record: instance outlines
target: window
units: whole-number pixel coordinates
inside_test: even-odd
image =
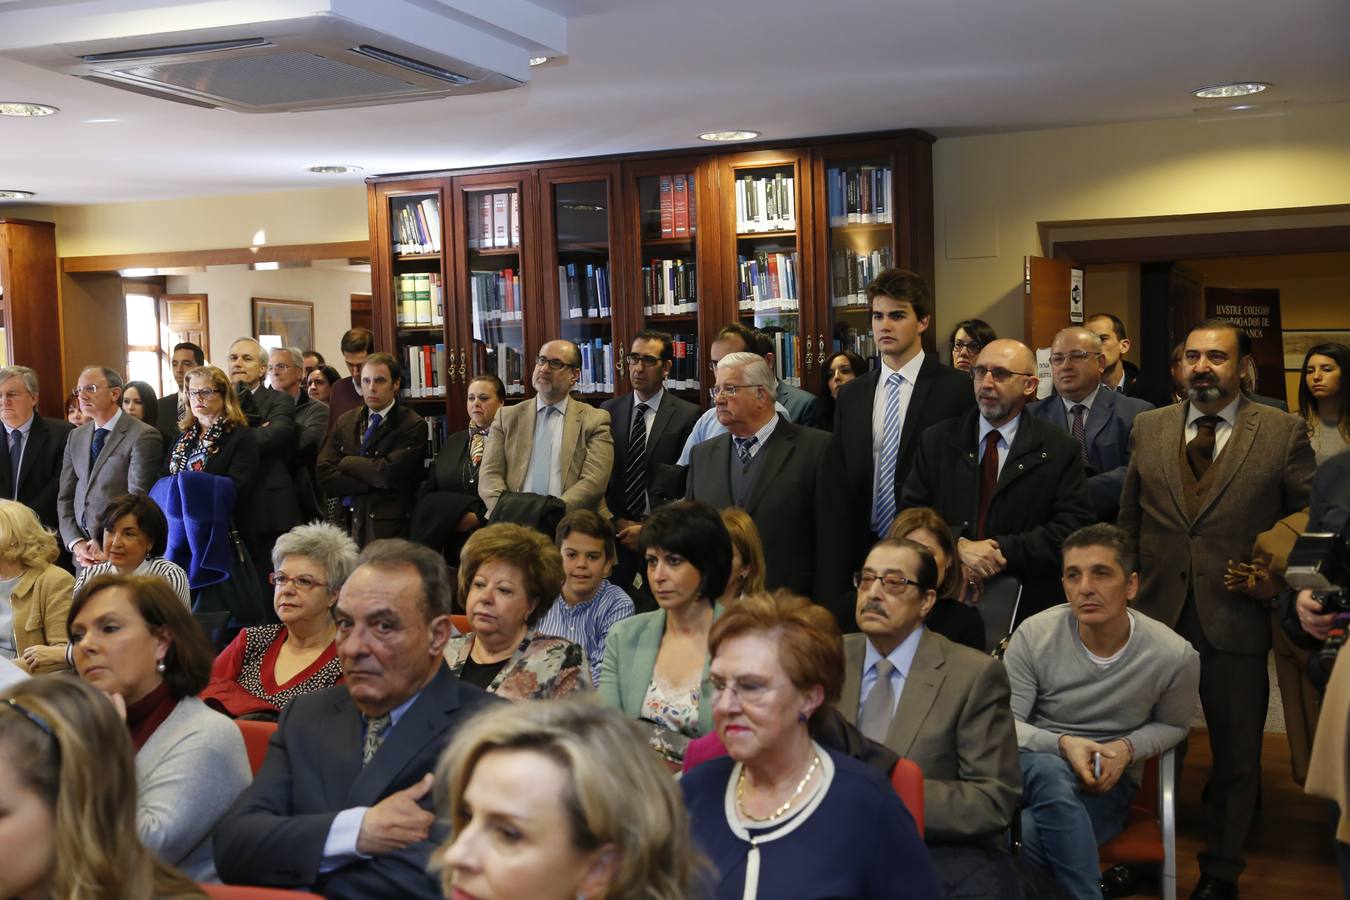
[[[124,288],[127,342],[126,353],[127,360],[126,373],[128,381],[144,381],[161,394],[163,382],[161,351],[160,324],[157,309],[160,290],[156,285],[137,282],[126,282]]]

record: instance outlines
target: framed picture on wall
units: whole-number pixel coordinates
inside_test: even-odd
[[[1297,371],[1302,368],[1304,357],[1311,347],[1325,343],[1339,343],[1350,347],[1350,330],[1293,330],[1285,329],[1282,333],[1284,361],[1284,370],[1289,371]]]
[[[288,347],[310,348],[314,346],[314,309],[312,301],[271,299],[254,297],[252,301],[253,335],[265,349]]]

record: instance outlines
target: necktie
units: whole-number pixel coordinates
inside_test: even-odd
[[[17,429],[10,431],[10,442],[9,451],[10,455],[13,497],[17,500],[23,443],[23,432]]]
[[[890,676],[895,666],[886,658],[877,661],[874,667],[877,677],[862,707],[858,722],[859,728],[864,735],[874,741],[884,744],[894,713],[894,693]]]
[[[1084,418],[1087,408],[1082,404],[1075,404],[1071,410],[1073,416],[1072,427],[1072,435],[1078,442],[1080,449],[1080,456],[1085,467],[1089,464],[1089,458],[1085,432]]]
[[[1186,455],[1193,474],[1197,480],[1202,478],[1212,463],[1216,441],[1215,430],[1220,420],[1218,416],[1201,416],[1195,422],[1197,429],[1196,436],[1187,444]]]
[[[637,403],[635,408],[627,454],[624,478],[624,497],[626,509],[631,518],[641,519],[645,513],[646,465],[645,459],[646,439],[645,414],[650,407],[645,403]]]
[[[550,486],[553,463],[550,423],[552,416],[558,412],[555,407],[547,406],[538,412],[530,465],[531,482],[529,490],[535,494],[548,495]]]
[[[90,469],[92,469],[105,444],[108,433],[108,428],[97,428],[92,437],[90,457]]]
[[[980,466],[979,502],[976,535],[977,539],[985,539],[988,514],[992,498],[998,479],[998,444],[1001,432],[994,430],[989,432],[984,441],[984,451]]]
[[[872,527],[874,535],[885,536],[896,514],[895,477],[901,433],[900,402],[900,388],[903,377],[896,371],[887,378],[881,446],[877,467]]]
[[[362,751],[363,767],[369,763],[380,747],[391,724],[391,717],[388,713],[375,717],[366,719],[366,733]]]
[[[372,413],[369,418],[368,426],[363,436],[361,444],[361,452],[364,453],[375,432],[382,420],[382,415],[378,413]]]
[[[757,445],[758,441],[757,436],[752,436],[748,438],[733,437],[733,441],[737,454],[741,461],[742,465],[748,465],[752,458],[752,448]]]
[[[470,427],[470,456],[473,467],[479,466],[484,452],[484,448],[487,429],[481,429]]]

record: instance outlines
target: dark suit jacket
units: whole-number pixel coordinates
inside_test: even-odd
[[[1089,455],[1088,486],[1098,521],[1114,522],[1118,516],[1120,495],[1129,458],[1129,438],[1135,416],[1154,407],[1148,402],[1104,387],[1098,391],[1085,422],[1085,434]],[[1072,427],[1062,398],[1056,394],[1030,405],[1028,410],[1031,414],[1058,427],[1071,434]]]
[[[852,602],[841,602],[852,574],[849,528],[847,498],[839,488],[838,475],[841,464],[838,447],[829,433],[793,424],[780,414],[775,429],[758,454],[756,481],[744,508],[757,525],[765,552],[767,588],[785,587],[831,609],[844,631],[856,631]],[[687,497],[720,509],[733,505],[730,470],[733,448],[730,434],[724,433],[695,447],[691,453]]]
[[[346,413],[334,428],[319,457],[317,468],[320,480],[328,496],[335,498],[352,497],[350,529],[353,539],[361,546],[382,538],[406,537],[413,506],[413,496],[423,476],[427,439],[426,422],[421,416],[396,401],[389,413],[380,423],[363,452],[361,446],[369,415],[366,407]]]
[[[32,509],[45,527],[55,529],[59,527],[57,512],[57,494],[66,443],[74,426],[64,420],[35,416],[24,444],[17,497],[15,493],[7,442],[0,450],[0,497],[17,500]],[[7,430],[0,425],[0,438],[6,438]]]
[[[257,441],[254,431],[246,426],[239,426],[223,435],[217,446],[216,452],[207,458],[204,469],[207,473],[230,478],[236,489],[236,510],[256,501],[255,491],[259,460]]]
[[[1249,561],[1256,536],[1280,519],[1307,506],[1316,463],[1303,419],[1245,399],[1238,405],[1236,425],[1213,465],[1212,481],[1195,517],[1189,515],[1181,463],[1188,402],[1140,414],[1135,423],[1131,458],[1122,495],[1119,524],[1139,543],[1141,584],[1135,606],[1143,612],[1175,628],[1189,592],[1205,636],[1216,649],[1227,653],[1265,654],[1271,646],[1270,612],[1261,601],[1225,589],[1222,578],[1228,561]]]
[[[1059,429],[1024,411],[998,480],[989,510],[988,531],[1007,561],[1006,572],[1018,578],[1024,586],[1020,618],[1063,601],[1060,546],[1067,535],[1095,520],[1077,442]],[[900,507],[928,506],[937,510],[958,537],[973,538],[979,507],[978,409],[927,429],[920,438],[918,452],[906,482]]]
[[[836,399],[834,431],[838,436],[845,466],[844,475],[856,526],[853,562],[859,566],[868,549],[875,476],[873,461],[872,415],[876,391],[880,383],[881,371],[877,369],[841,386]],[[898,502],[915,456],[921,434],[930,426],[968,411],[975,406],[973,382],[966,373],[941,365],[934,354],[926,354],[911,392],[909,406],[903,423],[895,477],[895,494]]]
[[[167,459],[179,436],[178,417],[178,391],[173,391],[166,396],[158,398],[157,405],[158,409],[156,427],[160,432],[164,442],[167,472]]]
[[[1000,660],[951,642],[926,628],[920,639],[884,744],[901,756],[913,760],[924,772],[925,840],[966,842],[994,837],[1007,829],[1020,799],[1022,783],[1008,677]],[[849,723],[857,723],[867,643],[865,634],[845,635],[845,678],[839,709]]]
[[[469,457],[470,431],[466,429],[450,436],[437,454],[416,494],[409,535],[411,540],[439,549],[451,544],[456,535],[456,527],[467,512],[475,512],[481,521],[486,516],[486,508],[478,494],[478,471]]]
[[[251,534],[274,534],[287,531],[301,521],[299,504],[291,474],[292,460],[297,448],[298,434],[295,417],[295,400],[286,394],[261,384],[251,395],[241,397],[241,406],[248,417],[250,426],[254,429],[259,456],[258,487],[247,508],[242,511],[240,527]],[[265,562],[257,561],[258,566],[266,566]]]
[[[666,390],[657,409],[651,429],[647,436],[645,456],[645,478],[650,490],[654,473],[660,471],[659,467],[674,465],[678,462],[683,446],[699,417],[700,411],[698,407]],[[605,502],[614,517],[628,518],[631,514],[625,509],[624,480],[628,463],[627,458],[636,394],[629,393],[623,396],[606,401],[600,407],[610,414],[614,451],[613,466]],[[653,508],[660,504],[654,496],[651,500]]]
[[[96,423],[90,421],[70,432],[65,448],[57,497],[57,508],[62,544],[68,548],[76,541],[88,538],[101,539],[100,518],[113,497],[126,493],[148,493],[160,473],[164,454],[161,435],[156,429],[123,412],[118,418],[95,464],[90,466],[90,453]]]
[[[335,815],[345,809],[373,805],[392,794],[412,786],[434,768],[438,757],[456,730],[473,713],[496,700],[476,687],[462,683],[441,663],[439,671],[389,733],[370,763],[362,768],[363,719],[343,685],[296,697],[283,710],[260,772],[217,827],[213,846],[218,874],[225,882],[293,888],[311,887],[329,898],[405,897],[440,898],[439,884],[426,871],[428,856],[445,834],[445,826],[435,825],[429,838],[396,852],[354,861],[322,877],[318,872],[324,845]],[[421,803],[431,810],[430,794]]]
[[[1286,401],[1253,393],[1247,393],[1246,397],[1250,400],[1258,404],[1265,405],[1283,412],[1290,412]]]

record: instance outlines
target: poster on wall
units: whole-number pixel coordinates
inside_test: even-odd
[[[1242,327],[1250,337],[1256,370],[1254,392],[1265,396],[1287,401],[1285,379],[1283,374],[1285,366],[1285,350],[1280,318],[1280,291],[1272,288],[1238,289],[1205,286],[1204,290],[1206,316],[1222,318]]]
[[[1070,274],[1070,322],[1074,324],[1082,324],[1084,320],[1084,297],[1083,293],[1084,275],[1084,270],[1077,268],[1072,268]]]
[[[265,349],[271,350],[280,347],[297,347],[304,349],[314,347],[314,320],[313,303],[309,301],[270,299],[254,297],[252,301],[253,323],[253,335]]]

